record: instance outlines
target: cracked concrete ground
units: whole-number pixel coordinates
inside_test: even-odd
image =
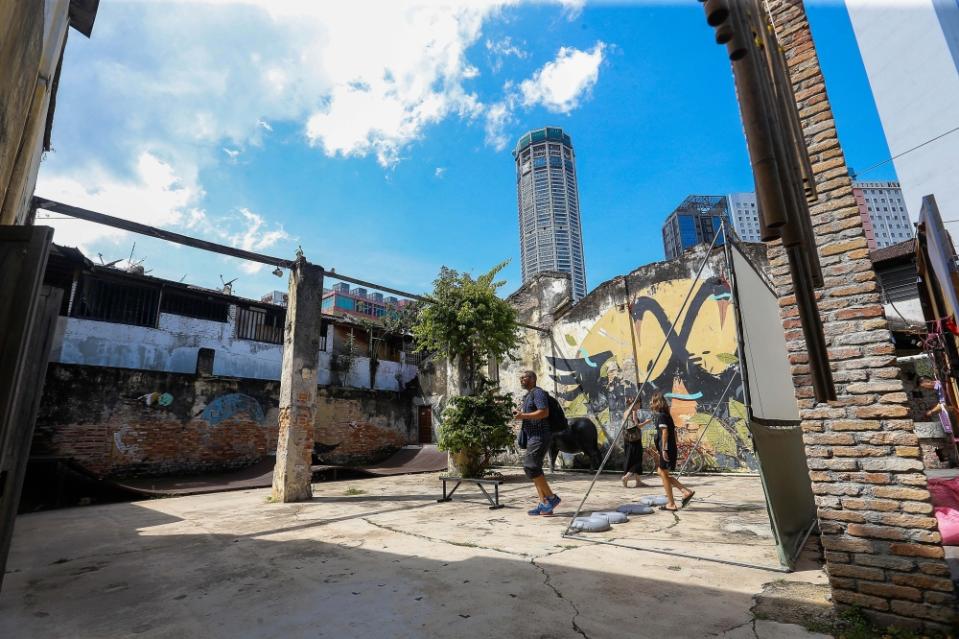
[[[820,637],[797,626],[752,618],[753,597],[771,582],[792,581],[821,586],[826,578],[815,564],[789,575],[561,538],[569,517],[530,518],[533,491],[522,476],[508,478],[501,490],[502,510],[489,510],[480,491],[462,486],[451,503],[436,503],[440,486],[434,474],[316,484],[311,503],[269,504],[265,489],[51,511],[19,517],[0,601],[0,637],[291,637],[527,637],[546,638],[663,637],[724,637],[728,639],[779,637]],[[694,548],[727,556],[769,560],[770,540],[763,532],[765,512],[752,507],[762,496],[758,478],[701,477],[688,480],[702,500],[675,516],[661,511],[613,528],[614,540],[673,548]],[[602,478],[588,506],[597,510],[634,500],[644,490],[624,489],[615,478]],[[558,474],[549,478],[564,499],[562,514],[571,515],[590,481],[585,475]],[[348,496],[347,488],[366,491]]]

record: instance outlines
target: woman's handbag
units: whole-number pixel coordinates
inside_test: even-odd
[[[626,427],[624,434],[624,441],[627,443],[634,443],[642,441],[642,431],[636,424]]]

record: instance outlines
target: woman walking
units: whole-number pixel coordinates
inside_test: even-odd
[[[674,423],[669,411],[669,406],[662,393],[657,392],[653,395],[650,406],[654,413],[653,421],[656,426],[655,444],[658,455],[658,465],[657,472],[662,480],[668,503],[660,508],[664,510],[675,511],[679,509],[674,500],[673,489],[678,487],[682,492],[682,507],[685,507],[694,495],[694,491],[690,490],[675,478],[671,476],[669,471],[675,470],[677,453],[676,431]]]
[[[628,481],[634,478],[636,488],[649,486],[641,481],[644,448],[642,444],[642,428],[652,421],[648,419],[640,422],[636,414],[641,410],[641,402],[636,402],[630,417],[631,424],[627,424],[624,434],[624,450],[625,454],[624,465],[624,474],[622,478],[623,487],[628,487]]]

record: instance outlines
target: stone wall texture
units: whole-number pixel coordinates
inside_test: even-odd
[[[777,35],[786,52],[793,87],[818,188],[818,201],[810,208],[826,284],[818,294],[838,400],[824,405],[814,401],[807,355],[791,285],[786,256],[779,245],[770,245],[769,255],[788,344],[812,484],[816,499],[827,570],[837,606],[859,606],[881,623],[943,629],[957,622],[955,592],[930,501],[923,461],[878,289],[874,271],[802,0],[772,0],[768,3]]]

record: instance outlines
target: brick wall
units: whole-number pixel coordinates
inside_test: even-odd
[[[836,605],[857,605],[884,624],[945,628],[956,621],[955,596],[931,504],[922,459],[876,282],[876,277],[811,35],[801,0],[770,0],[769,5],[780,41],[786,50],[793,86],[820,195],[811,212],[826,282],[818,297],[839,400],[826,404],[816,404],[786,258],[779,245],[770,245],[770,263],[778,292],[800,410],[812,485],[816,498],[826,564]]]
[[[97,476],[110,477],[189,473],[243,467],[275,452],[277,443],[279,382],[260,380],[211,377],[103,367],[50,364],[31,452],[33,456],[70,457]],[[412,396],[403,393],[320,386],[317,397],[315,440],[322,445],[324,462],[351,465],[380,461],[416,436],[412,424]]]

